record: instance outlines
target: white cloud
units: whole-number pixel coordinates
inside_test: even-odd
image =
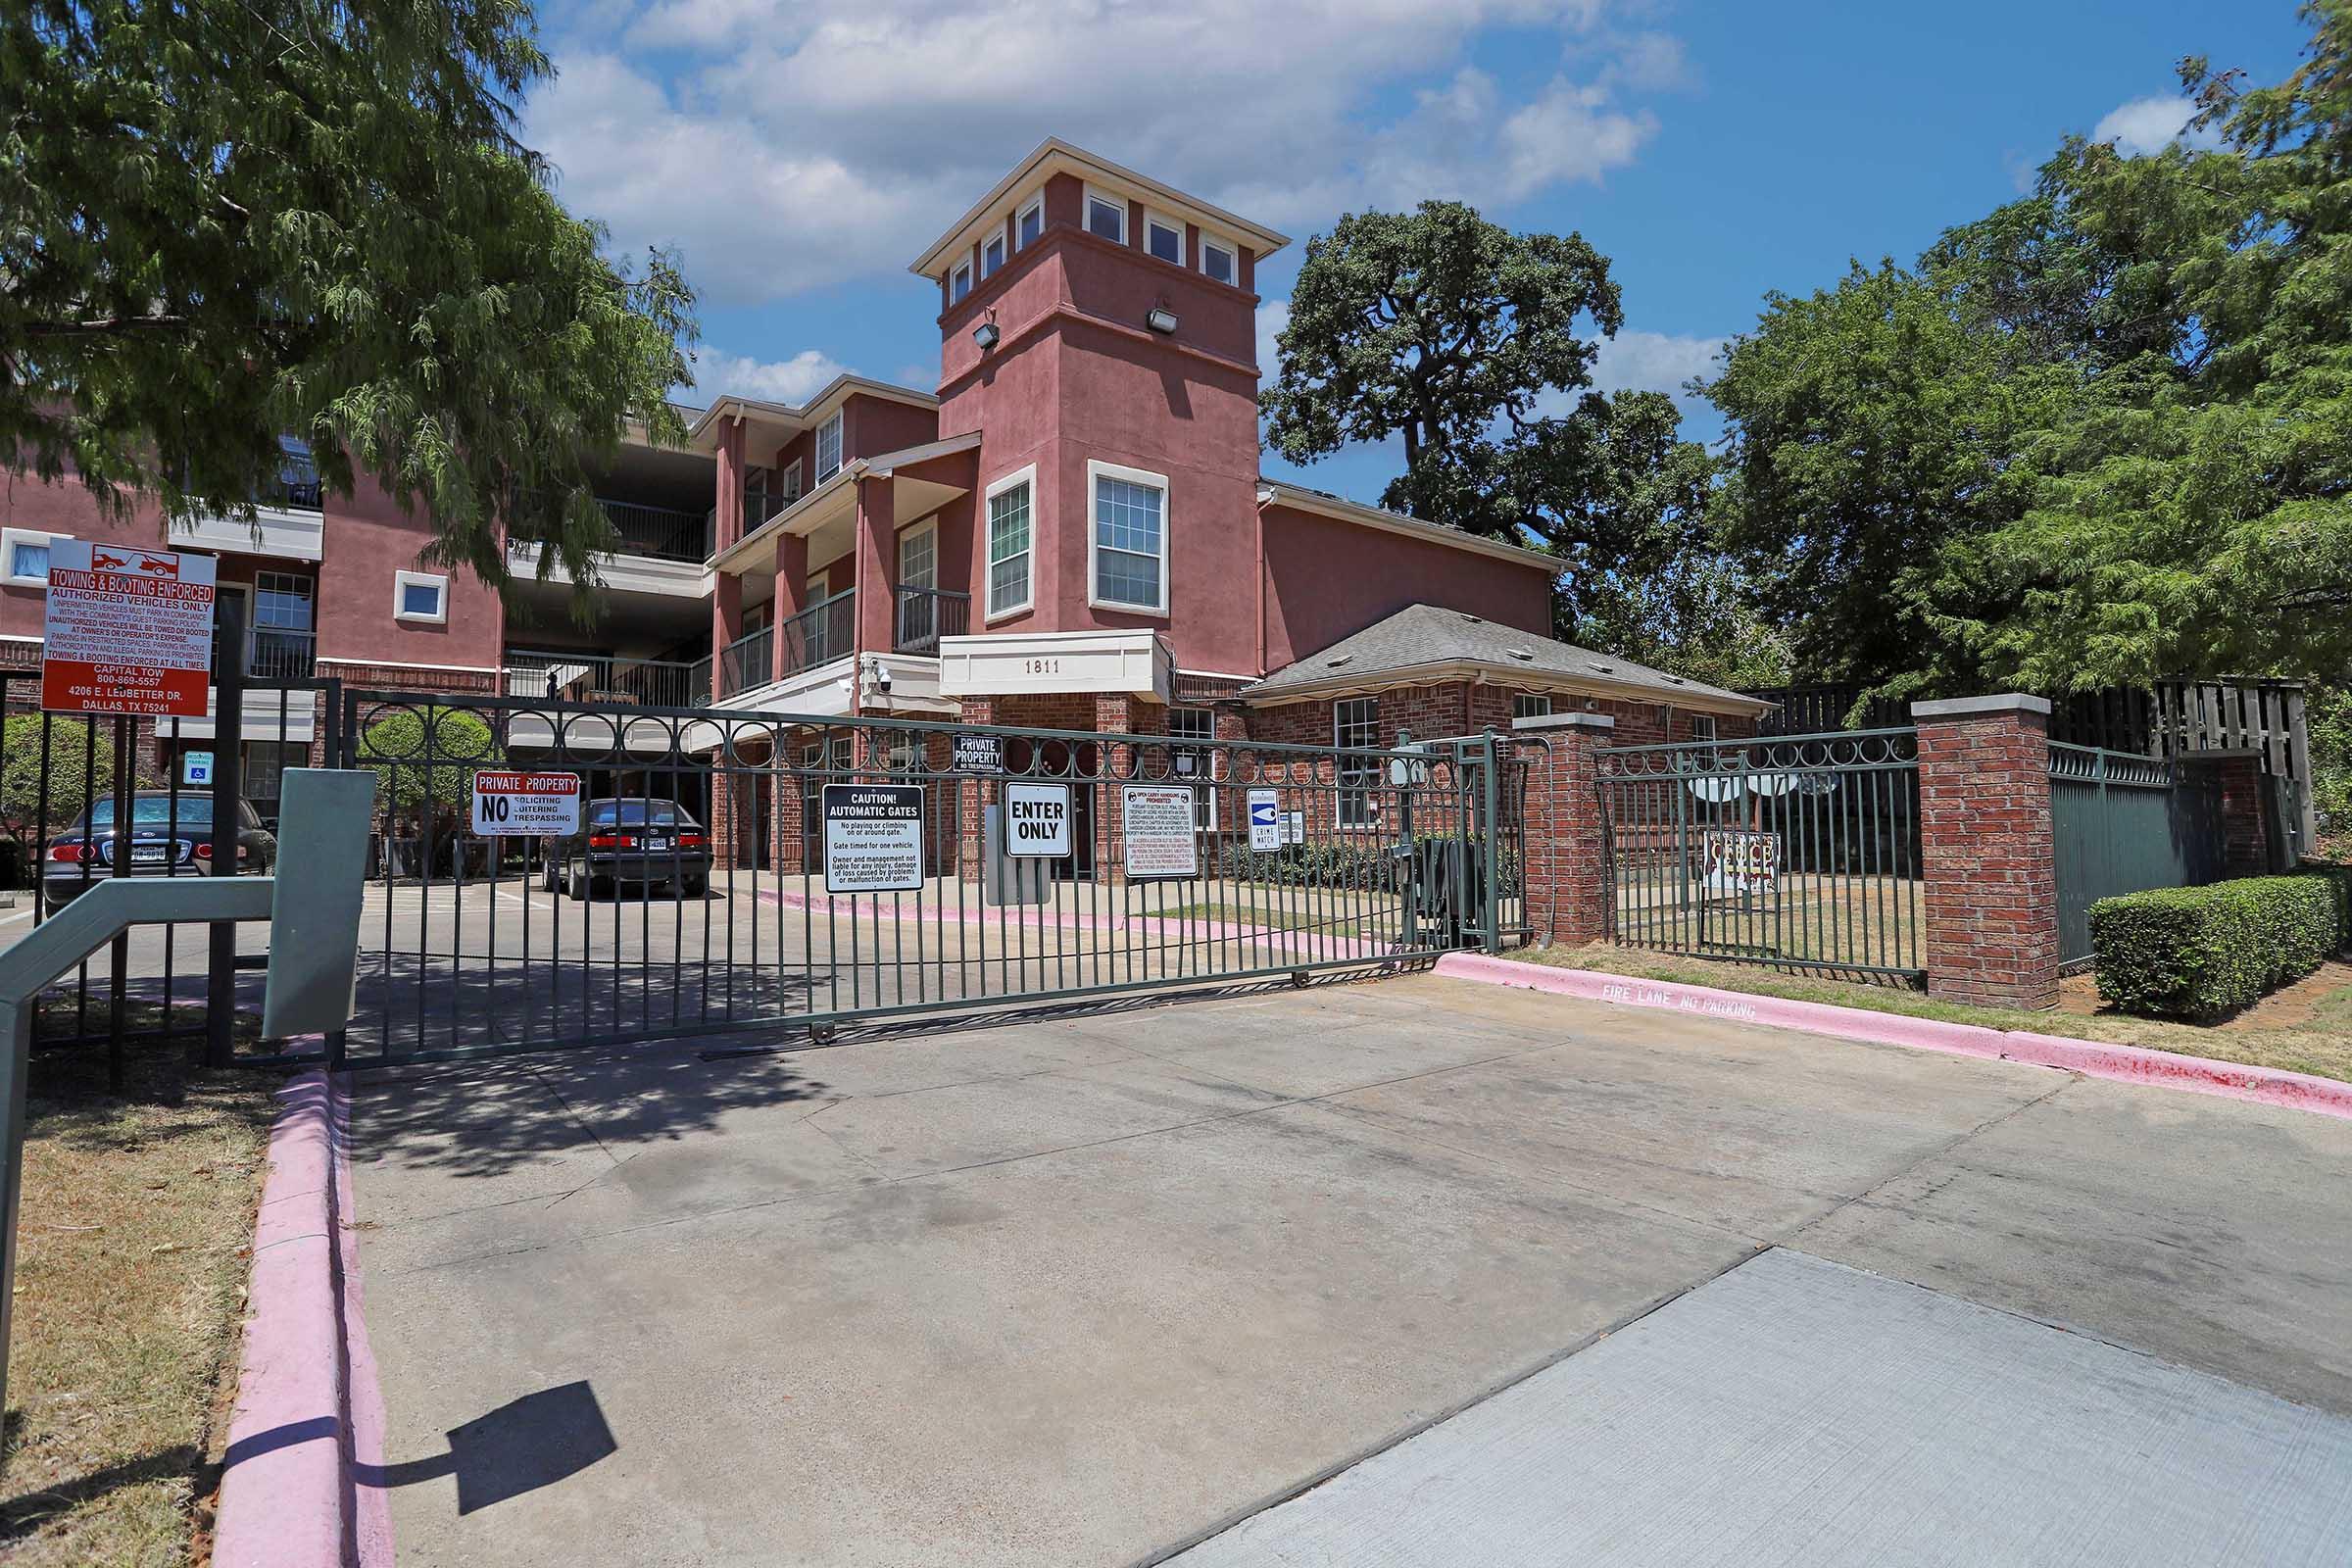
[[[807,350],[783,361],[764,362],[706,347],[694,353],[697,395],[705,401],[726,394],[799,405],[850,368],[816,350]]]
[[[1255,314],[1256,341],[1256,356],[1262,384],[1270,384],[1278,377],[1280,367],[1280,354],[1277,344],[1278,335],[1286,328],[1290,320],[1291,309],[1287,299],[1262,301]]]
[[[2090,138],[2096,142],[2115,141],[2120,151],[2132,156],[2153,155],[2179,139],[2193,148],[2211,148],[2220,145],[2220,136],[2209,128],[2181,136],[2194,111],[2192,104],[2178,96],[2152,96],[2127,102],[2100,119]]]
[[[1655,122],[1632,95],[1668,83],[1679,70],[1679,47],[1658,33],[1613,33],[1605,17],[1640,0],[1219,0],[1158,8],[1049,0],[637,0],[613,49],[610,0],[597,0],[598,45],[555,40],[561,74],[526,105],[526,136],[558,165],[567,205],[611,223],[617,244],[678,243],[691,277],[717,303],[769,299],[901,267],[1045,134],[1059,135],[1273,225],[1306,229],[1351,208],[1446,195],[1488,204],[1518,201],[1564,182],[1595,179],[1632,160]],[[1560,74],[1519,93],[1463,62],[1476,38],[1496,27],[1549,32],[1560,41]]]
[[[1684,336],[1622,328],[1614,337],[1600,341],[1593,366],[1593,380],[1599,391],[1658,390],[1684,398],[1686,384],[1694,377],[1710,373],[1728,339],[1721,337]]]

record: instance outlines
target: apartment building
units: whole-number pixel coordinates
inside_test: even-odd
[[[633,442],[597,487],[622,544],[602,565],[601,618],[583,630],[569,613],[570,583],[518,553],[510,596],[417,565],[428,528],[366,485],[350,500],[322,497],[298,449],[257,528],[222,520],[171,542],[220,553],[221,582],[251,595],[247,667],[259,675],[332,673],[364,686],[805,713],[922,716],[1073,729],[1349,745],[1468,732],[1561,706],[1609,710],[1627,740],[1745,733],[1768,704],[1549,638],[1553,557],[1272,479],[1259,472],[1254,273],[1288,237],[1068,144],[1049,139],[950,223],[909,267],[931,293],[942,349],[937,385],[926,391],[845,375],[798,407],[718,393],[694,414],[682,451]],[[110,526],[79,489],[19,481],[7,490],[0,547],[0,632],[23,660],[37,656],[44,546],[54,535],[157,537],[153,516]],[[767,862],[799,835],[706,801],[740,858]],[[247,716],[247,745],[275,745],[282,722],[264,706]],[[194,721],[157,735],[164,748],[205,737]],[[251,755],[248,776],[267,776],[275,755]]]

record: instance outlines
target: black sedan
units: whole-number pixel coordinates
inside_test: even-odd
[[[41,882],[44,906],[52,913],[99,881],[118,875],[195,875],[213,871],[214,802],[210,794],[142,791],[132,795],[127,832],[118,831],[116,802],[112,796],[94,801],[68,832],[51,840],[44,849]],[[277,846],[249,802],[238,802],[238,872],[268,875],[273,868]]]
[[[629,883],[697,899],[705,894],[712,860],[705,828],[675,802],[645,797],[592,800],[584,805],[580,832],[543,841],[545,890],[564,892],[576,902]]]

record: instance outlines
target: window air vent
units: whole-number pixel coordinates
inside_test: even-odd
[[[1505,651],[1510,658],[1525,662],[1533,662],[1536,657],[1532,650],[1521,648],[1512,648]]]
[[[1484,624],[1483,618],[1474,614],[1462,613],[1459,618],[1466,624]]]
[[[1615,672],[1615,666],[1609,663],[1593,662],[1589,666],[1593,672],[1601,674],[1611,674]]]
[[[1667,674],[1662,677],[1668,683],[1679,686],[1687,683],[1684,677]]]
[[[1351,655],[1342,655],[1326,660],[1326,666],[1336,668],[1351,662],[1355,656]]]

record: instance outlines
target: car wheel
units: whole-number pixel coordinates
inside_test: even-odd
[[[563,881],[565,893],[574,902],[586,902],[591,893],[591,879],[584,874],[573,875],[567,865]]]
[[[698,876],[684,878],[678,887],[681,895],[688,898],[701,899],[707,895],[707,878]]]
[[[552,894],[560,891],[561,886],[554,859],[550,858],[544,862],[541,880],[542,891]]]

